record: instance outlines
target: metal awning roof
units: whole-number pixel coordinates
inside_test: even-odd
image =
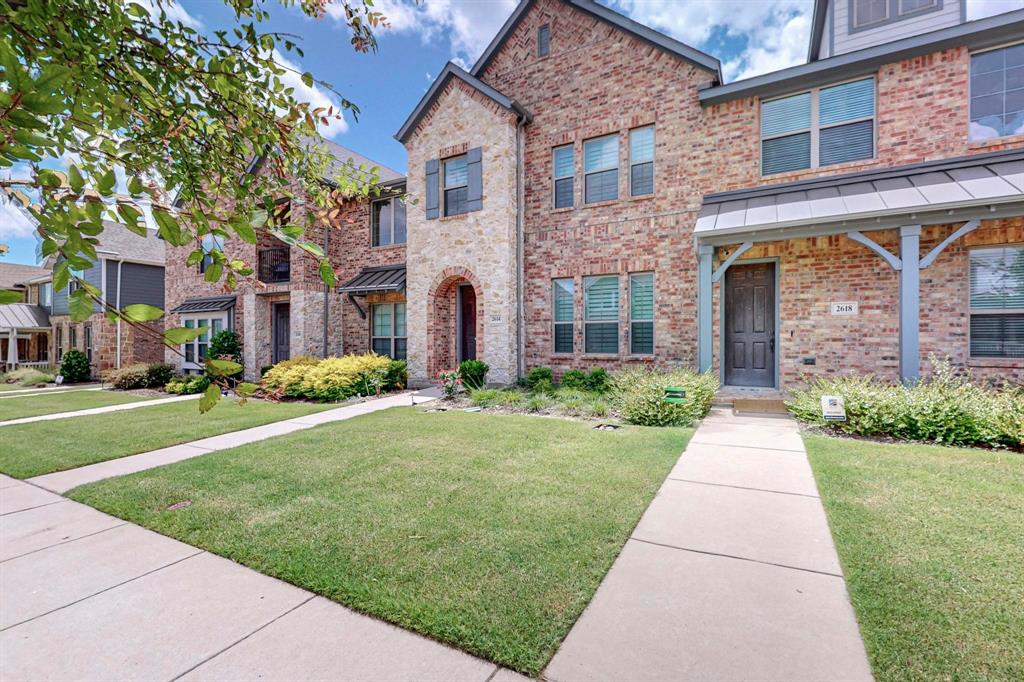
[[[37,305],[17,303],[13,304],[0,305],[0,330],[8,331],[12,329],[19,330],[25,330],[48,331],[50,327],[49,313],[46,309]]]
[[[404,290],[406,283],[406,266],[404,264],[397,266],[388,266],[365,268],[357,275],[337,289],[340,293],[361,294],[372,292],[397,291]]]
[[[236,296],[232,295],[223,296],[196,298],[189,298],[169,312],[173,313],[190,313],[213,312],[228,310],[236,305]]]
[[[983,217],[996,217],[1000,207],[1019,212],[1024,202],[1024,151],[999,152],[875,171],[862,172],[706,196],[694,231],[703,242],[715,237],[810,226],[849,229],[884,229],[906,223],[934,224],[956,222],[971,210]]]

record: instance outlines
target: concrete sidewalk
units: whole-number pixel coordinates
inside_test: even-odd
[[[174,680],[178,679],[285,680],[454,680],[506,682],[524,678],[490,663],[345,608],[333,602],[234,563],[8,477],[0,476],[0,639],[0,679],[13,682],[24,680]]]
[[[223,434],[160,449],[110,460],[69,470],[38,476],[27,480],[32,484],[56,493],[63,493],[77,486],[112,477],[124,475],[188,459],[215,451],[227,449],[327,423],[349,419],[353,417],[397,406],[413,405],[433,400],[437,397],[432,391],[423,391],[415,393],[405,393],[367,401]]]
[[[72,411],[33,416],[4,421],[0,421],[0,427],[44,421],[49,421],[81,416],[85,416],[140,408],[183,401],[199,399],[200,395],[185,395],[138,401]],[[29,397],[39,397],[34,395]]]
[[[93,385],[72,385],[55,387],[40,389],[23,389],[6,391],[0,392],[0,400],[10,398],[39,396],[60,393],[62,394],[74,392],[103,390],[99,384]]]
[[[733,416],[731,412],[715,411],[702,423],[590,603],[543,674],[551,682],[610,680],[871,680],[870,669],[807,456],[795,422],[787,418]]]

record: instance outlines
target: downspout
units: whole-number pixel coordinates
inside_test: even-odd
[[[115,368],[121,369],[121,335],[122,321],[119,313],[116,324],[116,349]],[[119,260],[117,265],[116,288],[116,308],[120,314],[121,307],[120,303],[121,289],[121,277],[123,260]]]
[[[523,377],[524,359],[523,335],[524,313],[524,265],[523,261],[524,239],[524,220],[523,216],[524,202],[522,176],[523,172],[522,149],[522,130],[528,119],[523,112],[518,118],[516,132],[516,200],[517,204],[516,221],[516,262],[517,284],[516,359],[517,366],[516,379]]]
[[[325,281],[324,286],[323,304],[324,308],[323,319],[323,328],[322,332],[323,336],[322,353],[322,357],[326,358],[328,355],[328,339],[329,317],[329,301],[330,287]],[[325,257],[329,259],[329,225],[324,225],[324,251]]]

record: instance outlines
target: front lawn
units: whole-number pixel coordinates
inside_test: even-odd
[[[1024,680],[1024,454],[919,445],[890,445],[806,435],[805,440],[876,679],[881,680]]]
[[[58,391],[7,398],[0,400],[0,422],[15,419],[129,403],[151,399],[140,395],[106,390],[89,390],[73,391]],[[6,431],[0,431],[6,439]]]
[[[360,610],[532,675],[540,672],[589,600],[690,436],[691,430],[625,427],[615,431],[597,431],[590,424],[545,418],[457,412],[431,413],[414,408],[395,408],[75,489],[69,497],[224,556]]]
[[[224,398],[208,413],[200,415],[195,400],[151,406],[134,410],[0,427],[4,447],[0,449],[0,472],[19,478],[25,478],[64,470],[183,443],[332,408],[336,405],[299,402],[272,403],[259,400],[251,400],[241,407],[233,400]]]

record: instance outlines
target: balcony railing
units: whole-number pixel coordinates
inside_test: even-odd
[[[290,280],[290,256],[288,247],[276,247],[272,248],[262,249],[258,252],[258,279],[265,283],[275,283],[286,282]]]

